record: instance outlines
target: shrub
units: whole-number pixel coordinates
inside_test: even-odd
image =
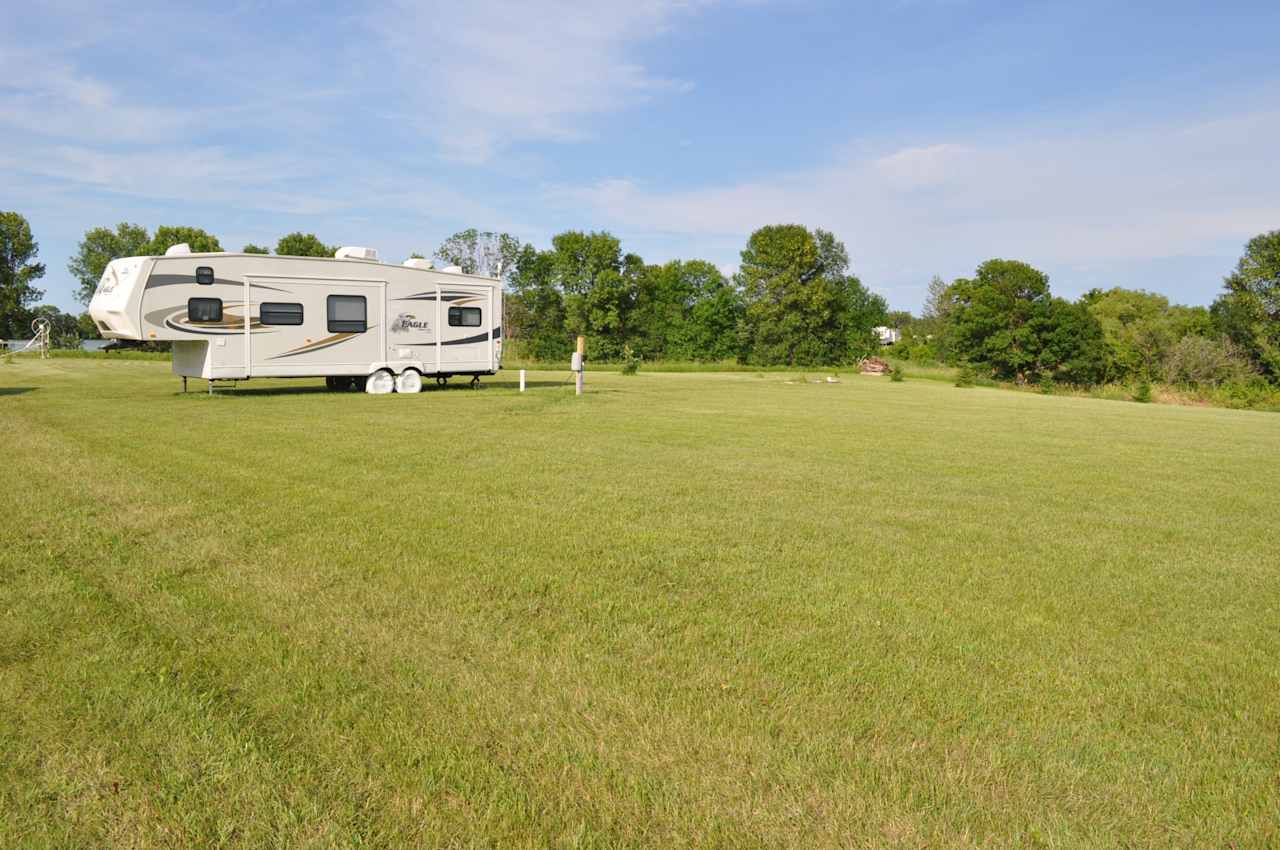
[[[971,365],[964,362],[961,366],[957,374],[955,382],[955,386],[965,388],[974,386],[976,375]]]
[[[900,366],[891,367],[889,374],[891,382],[902,382],[905,378],[905,370]]]
[[[1054,379],[1047,373],[1042,375],[1038,383],[1039,392],[1046,395],[1052,395],[1055,391],[1056,386]]]
[[[1152,399],[1152,386],[1149,381],[1144,380],[1137,385],[1133,397],[1133,401],[1141,403],[1149,403]]]
[[[642,359],[629,345],[624,345],[622,355],[621,375],[634,375],[638,372]]]
[[[1260,376],[1256,375],[1249,379],[1227,381],[1216,388],[1210,397],[1214,403],[1233,408],[1256,408],[1271,409],[1280,401],[1280,391]]]
[[[1163,378],[1169,384],[1188,386],[1215,386],[1226,383],[1246,381],[1253,372],[1251,365],[1241,349],[1227,338],[1215,339],[1197,336],[1186,336],[1173,345],[1166,356],[1163,365]]]

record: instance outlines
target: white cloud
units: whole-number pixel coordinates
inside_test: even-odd
[[[1280,136],[1280,109],[1245,110],[1207,120],[1171,120],[1163,124],[1119,125],[1113,116],[1067,127],[1034,127],[848,157],[824,167],[757,180],[681,191],[653,191],[634,179],[616,178],[581,187],[558,187],[547,193],[550,203],[590,207],[596,219],[622,233],[666,234],[672,242],[722,244],[727,236],[745,237],[755,228],[769,223],[796,222],[832,230],[845,240],[863,278],[890,291],[913,291],[935,271],[951,276],[967,273],[985,258],[1009,255],[1057,269],[1073,269],[1083,262],[1104,266],[1231,252],[1256,232],[1280,226],[1280,170],[1275,167],[1274,139]],[[898,303],[914,303],[914,297],[899,297]]]
[[[70,63],[43,49],[33,50],[10,45],[0,47],[0,78],[7,83],[0,87],[0,127],[48,137],[92,139],[113,144],[170,138],[190,122],[190,116],[181,111],[152,108],[128,102],[109,84],[79,71]]]
[[[563,0],[536,3],[493,0],[465,3],[418,3],[400,0],[370,21],[373,29],[390,45],[395,65],[408,84],[404,88],[423,131],[437,140],[449,157],[468,162],[484,162],[505,144],[532,139],[579,139],[585,132],[583,118],[620,109],[661,94],[687,89],[690,83],[657,75],[634,60],[632,49],[710,3],[696,0],[614,0],[585,4]]]
[[[961,145],[949,144],[936,144],[931,146],[906,148],[874,161],[871,166],[886,179],[888,184],[903,189],[913,189],[941,185],[954,178],[963,159],[976,153],[973,149]]]

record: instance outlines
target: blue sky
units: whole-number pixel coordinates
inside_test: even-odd
[[[301,229],[332,243],[374,246],[390,261],[431,249],[465,226],[504,230],[539,245],[564,228],[609,229],[648,261],[701,257],[732,271],[748,232],[766,223],[796,222],[832,230],[847,244],[856,272],[895,307],[917,310],[930,276],[959,277],[993,256],[1021,258],[1049,272],[1055,292],[1072,297],[1094,286],[1143,286],[1188,303],[1209,303],[1250,235],[1280,227],[1280,3],[1003,3],[951,0],[845,3],[808,0],[446,3],[227,3],[190,5],[58,1],[10,5],[0,46],[0,207],[28,215],[47,265],[46,301],[73,307],[67,259],[86,228],[123,222],[204,226],[229,250]]]

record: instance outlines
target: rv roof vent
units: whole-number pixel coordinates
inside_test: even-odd
[[[165,252],[165,256],[187,255],[192,253],[188,243],[179,243],[169,247]]]
[[[433,265],[431,261],[420,257],[412,257],[404,261],[402,265],[406,267],[425,270],[429,270],[433,269]]]
[[[343,246],[336,251],[334,257],[340,259],[354,259],[378,261],[378,253],[376,249],[364,247],[350,246]]]
[[[451,266],[444,267],[441,271],[448,273],[457,274],[463,274],[463,271],[461,267],[456,265],[449,265]]]

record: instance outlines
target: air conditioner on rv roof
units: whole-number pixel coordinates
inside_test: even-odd
[[[165,256],[187,255],[192,253],[188,243],[178,243],[169,247],[165,252]]]
[[[352,246],[343,246],[336,251],[334,257],[340,259],[355,259],[375,261],[379,259],[377,250],[372,248]]]
[[[430,270],[434,268],[431,261],[423,258],[414,257],[405,260],[402,265],[407,267],[424,270]]]

